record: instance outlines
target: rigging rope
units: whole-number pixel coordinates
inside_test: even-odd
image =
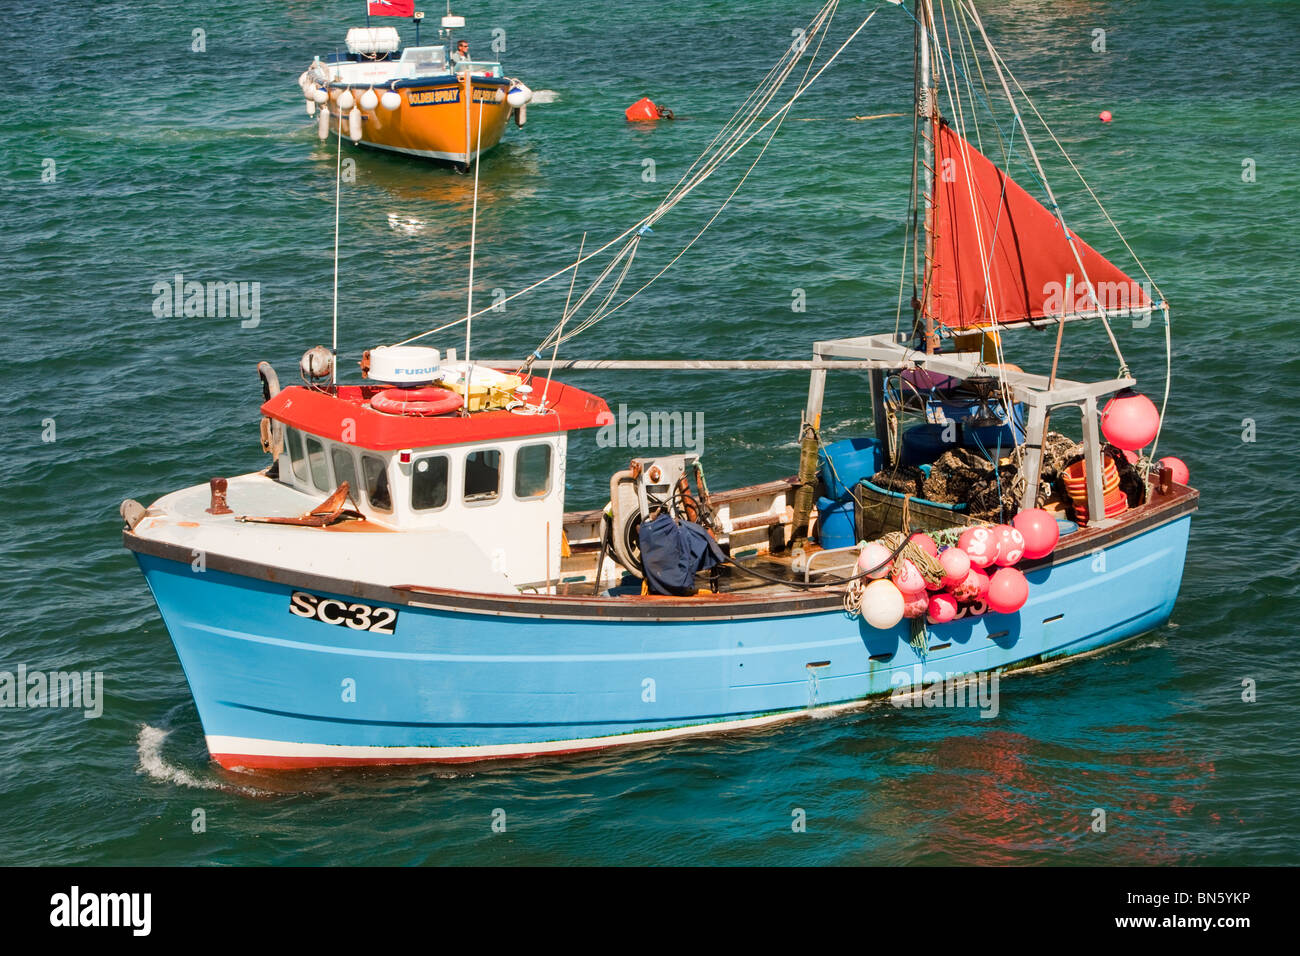
[[[739,122],[718,153],[707,158],[698,175],[698,181],[690,182],[676,196],[672,190],[647,220],[646,229],[680,202],[689,191],[747,145],[770,124],[776,123],[756,157],[718,208],[699,231],[663,268],[640,287],[613,307],[609,305],[626,275],[626,268],[599,306],[559,341],[572,339],[624,307],[663,275],[696,243],[727,207],[763,157],[793,104],[829,66],[874,16],[874,10],[809,81],[808,76],[815,64],[834,13],[837,0],[824,8],[825,23],[813,22],[819,41],[794,95],[765,123],[750,135],[745,135],[792,71],[806,46],[793,45],[790,50],[796,55],[780,72],[771,91],[759,97],[745,119]],[[552,330],[533,353],[534,357],[553,343],[559,332],[558,328]],[[605,279],[609,271],[608,267],[574,308],[575,312]],[[628,245],[633,247],[639,243],[640,233]],[[702,157],[692,164],[692,168],[700,164]],[[746,102],[754,100],[754,93]]]
[[[721,139],[723,144],[710,155],[709,147],[695,161],[679,183],[652,212],[609,241],[572,264],[479,311],[409,337],[396,344],[407,344],[448,329],[483,314],[566,274],[630,237],[633,239],[598,277],[598,282],[607,277],[624,257],[633,254],[640,238],[649,228],[711,176],[714,171],[775,122],[780,123],[798,99],[812,86],[876,14],[874,9],[852,33],[812,78],[802,83],[788,101],[772,116],[751,131],[761,112],[774,97],[803,54],[804,46],[795,43],[767,76],[777,75],[775,81],[763,84],[745,101],[749,108],[742,106],[714,139],[714,145]],[[805,35],[814,35],[823,29],[838,5],[839,0],[830,0],[814,19]]]
[[[1103,307],[1097,298],[1094,287],[1088,275],[1074,237],[1052,192],[1043,169],[1006,80],[1001,58],[995,51],[983,25],[977,10],[966,0],[954,0],[967,8],[972,21],[979,31],[1004,91],[1009,105],[1024,135],[1027,150],[1039,172],[1048,195],[1083,279],[1087,283],[1090,297],[1099,314],[1104,329],[1120,364],[1120,376],[1128,375],[1128,368]],[[1054,384],[1055,374],[1054,368],[1048,387]],[[1064,309],[1059,322],[1064,323]]]
[[[976,190],[973,181],[969,141],[965,127],[965,115],[962,105],[957,78],[957,64],[949,57],[944,58],[944,45],[939,43],[936,35],[934,46],[944,80],[945,88],[959,135],[963,157],[968,199],[975,228],[977,248],[981,251],[980,261],[985,291],[985,301],[991,321],[992,337],[996,359],[998,388],[1004,411],[1009,421],[1013,421],[1014,406],[1010,387],[1005,376],[1005,359],[998,327],[998,309],[992,285],[992,259],[1002,218],[1002,209],[1005,201],[1007,178],[1003,177],[993,232],[985,246],[982,223],[976,203]],[[941,3],[940,13],[944,23],[944,40],[950,45],[946,5]],[[1020,442],[1013,423],[1012,428],[1013,443],[1018,446]],[[949,67],[953,78],[949,81]]]

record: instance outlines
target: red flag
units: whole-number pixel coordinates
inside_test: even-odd
[[[368,14],[372,16],[390,16],[413,17],[415,0],[368,0]]]
[[[950,329],[1003,324],[1066,314],[1096,312],[1098,302],[1107,313],[1149,308],[1151,300],[1141,286],[1075,235],[1074,241],[1096,298],[1091,297],[1067,239],[1056,216],[944,123],[936,136],[934,238],[925,312]],[[1074,278],[1069,297],[1064,295],[1067,275]]]

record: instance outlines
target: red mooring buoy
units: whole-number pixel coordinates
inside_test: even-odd
[[[673,119],[673,112],[668,108],[656,105],[650,98],[643,98],[624,110],[626,119],[631,122],[655,121],[662,118]]]

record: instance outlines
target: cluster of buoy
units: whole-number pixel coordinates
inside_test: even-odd
[[[862,588],[858,604],[861,615],[872,627],[889,630],[905,618],[925,618],[930,624],[943,624],[961,617],[982,615],[988,611],[1004,614],[1017,613],[1028,599],[1029,585],[1024,573],[1014,566],[1022,560],[1044,558],[1054,550],[1061,533],[1055,517],[1043,509],[1026,509],[1017,515],[1012,524],[969,527],[961,533],[955,545],[941,549],[927,533],[912,533],[909,541],[931,557],[928,574],[911,558],[879,541],[862,544],[856,568],[870,581]]]
[[[335,94],[335,102],[341,116],[346,113],[349,138],[355,143],[362,138],[362,111],[372,111],[381,107],[387,111],[394,111],[402,105],[402,95],[392,88],[379,94],[372,87],[357,95],[345,87]],[[299,77],[299,84],[305,97],[307,114],[311,116],[317,115],[317,108],[326,106],[331,98],[331,91],[321,83],[321,77],[308,70]],[[321,108],[318,123],[318,135],[321,140],[327,139],[329,134],[329,111]]]
[[[1160,415],[1154,403],[1146,396],[1131,389],[1124,389],[1118,393],[1106,404],[1101,414],[1101,426],[1103,434],[1108,442],[1123,451],[1130,462],[1136,462],[1138,458],[1137,452],[1154,441],[1159,431]],[[1190,473],[1187,465],[1181,460],[1172,456],[1166,456],[1157,461],[1161,468],[1170,468],[1172,481],[1185,486],[1190,480]]]

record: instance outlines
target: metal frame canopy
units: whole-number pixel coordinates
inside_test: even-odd
[[[788,370],[810,371],[810,386],[801,429],[800,491],[796,494],[796,516],[811,510],[813,480],[827,371],[868,371],[873,399],[873,417],[877,439],[884,443],[888,432],[880,400],[885,372],[916,368],[959,379],[993,372],[979,353],[929,353],[913,345],[910,336],[881,334],[814,342],[812,360],[764,360],[656,359],[650,360],[540,359],[533,364],[535,370],[773,371]],[[1029,406],[1024,467],[1029,477],[1020,507],[1034,507],[1042,459],[1042,445],[1050,409],[1076,405],[1081,411],[1089,515],[1091,527],[1105,528],[1115,524],[1117,519],[1105,518],[1098,398],[1135,385],[1135,379],[1125,376],[1087,384],[1058,378],[1054,384],[1045,376],[1002,368],[996,370],[1011,391],[1013,400]],[[486,363],[492,367],[508,367],[510,361],[496,360]]]
[[[1080,407],[1086,460],[1086,480],[1090,525],[1104,528],[1116,522],[1105,517],[1102,464],[1097,399],[1137,384],[1130,376],[1090,383],[1057,379],[1054,384],[1045,376],[1002,368],[996,372],[1006,382],[1014,401],[1026,404],[1030,410],[1026,431],[1024,467],[1028,478],[1020,507],[1035,507],[1047,416],[1051,409],[1064,406]],[[821,415],[826,370],[835,366],[835,360],[851,360],[855,368],[867,367],[870,374],[874,421],[878,440],[885,441],[886,423],[879,397],[883,390],[883,372],[913,368],[961,379],[992,371],[978,353],[928,353],[913,346],[908,336],[874,335],[815,342],[813,351],[817,366],[812,372],[804,423],[818,429]]]

